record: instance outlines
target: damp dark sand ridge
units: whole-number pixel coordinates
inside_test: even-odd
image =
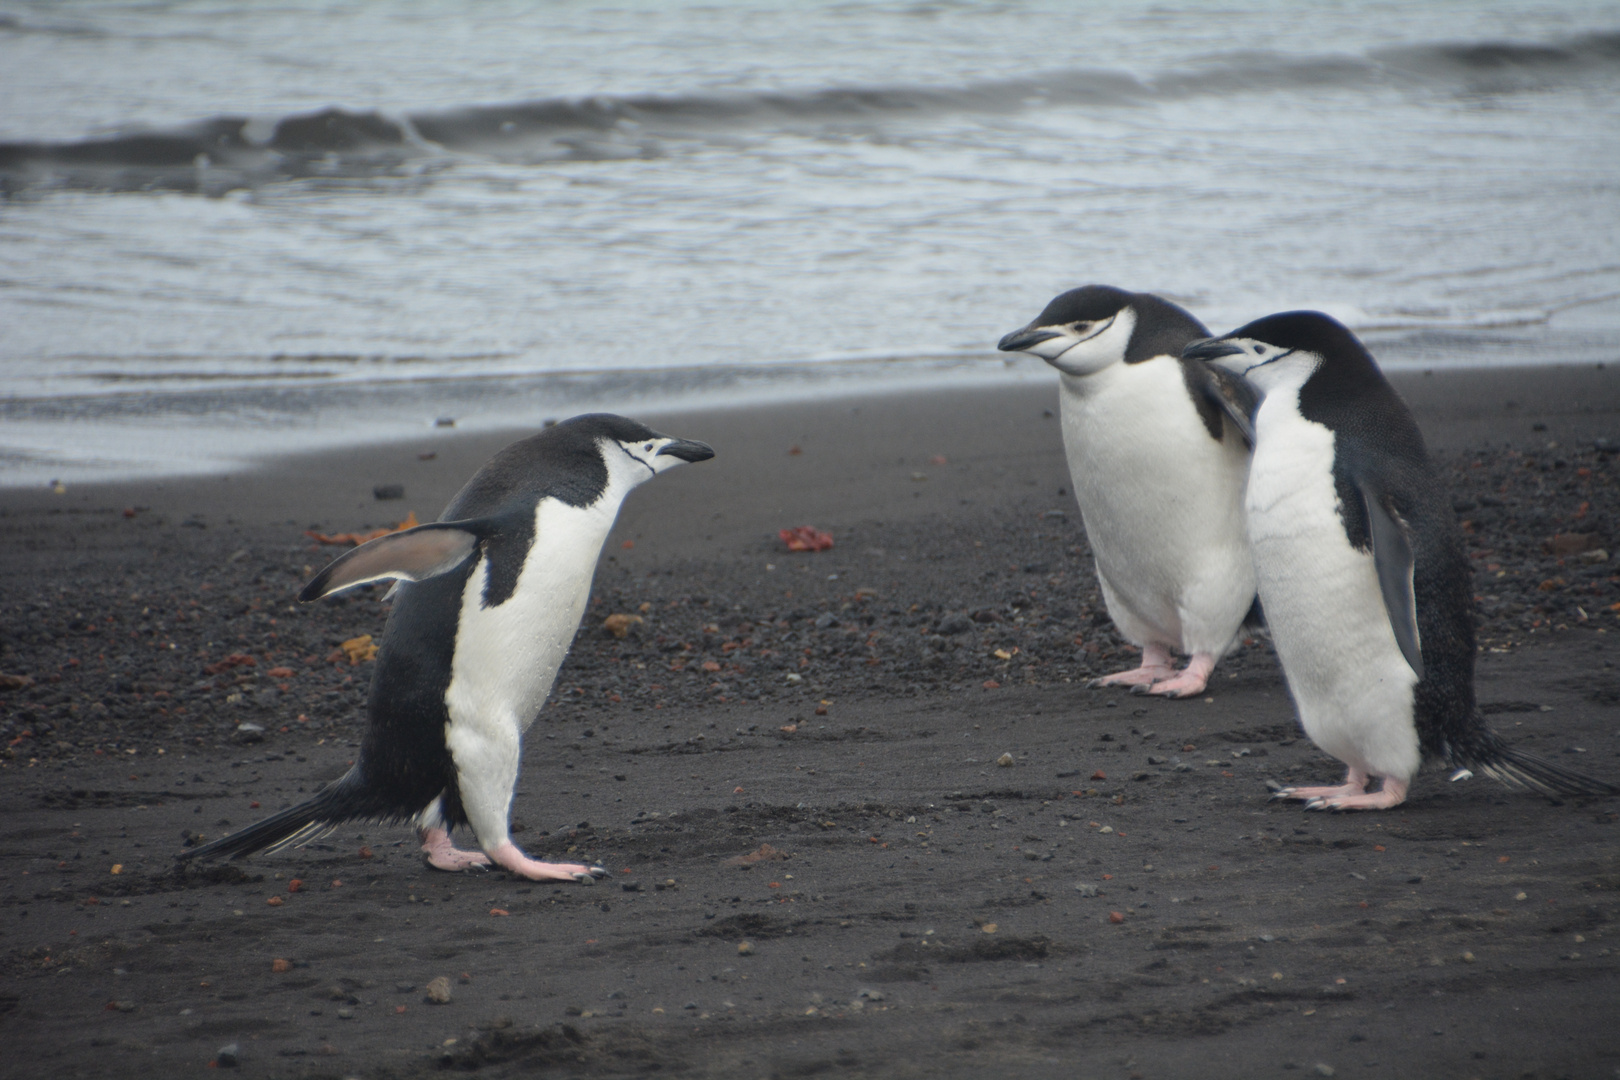
[[[1047,387],[838,400],[649,419],[671,433],[712,442],[720,456],[634,493],[600,563],[592,609],[528,747],[514,814],[531,853],[601,860],[610,879],[592,889],[425,871],[404,828],[353,825],[301,851],[179,873],[171,858],[190,835],[217,836],[300,798],[351,760],[370,664],[351,665],[340,643],[382,630],[380,594],[296,607],[295,590],[335,552],[304,537],[430,517],[507,435],[391,445],[287,460],[241,476],[0,494],[0,671],[35,683],[2,691],[0,1030],[33,1076],[155,1075],[202,1069],[230,1043],[246,1076],[411,1076],[451,1068],[554,1075],[1189,1076],[1607,1075],[1618,1063],[1620,868],[1616,799],[1553,804],[1491,784],[1425,773],[1396,812],[1328,817],[1266,802],[1265,780],[1327,780],[1338,768],[1298,737],[1272,655],[1258,642],[1224,662],[1207,701],[1161,702],[1083,688],[1088,677],[1132,662],[1102,614]],[[1620,380],[1598,368],[1401,375],[1467,529],[1481,603],[1480,697],[1498,728],[1533,750],[1599,776],[1620,777],[1620,584]],[[788,555],[774,532],[808,523],[835,534],[831,552]],[[641,616],[622,640],[600,628],[611,613]],[[437,977],[449,979],[449,1005],[424,1000]]]

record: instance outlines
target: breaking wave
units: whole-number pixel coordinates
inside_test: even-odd
[[[1144,80],[1122,72],[1093,69],[1059,70],[1017,79],[979,81],[957,86],[875,86],[765,92],[553,98],[398,115],[336,107],[272,119],[224,115],[173,128],[86,139],[0,142],[0,195],[37,187],[113,191],[159,190],[214,194],[275,181],[319,177],[339,179],[411,174],[466,154],[524,163],[653,159],[663,156],[670,140],[863,122],[876,124],[932,114],[1011,112],[1052,105],[1125,108],[1196,96],[1289,92],[1319,88],[1415,87],[1474,95],[1530,92],[1620,73],[1620,32],[1591,33],[1552,44],[1504,42],[1438,43],[1383,48],[1363,55],[1285,56],[1273,53],[1225,54]]]

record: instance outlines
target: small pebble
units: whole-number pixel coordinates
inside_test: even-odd
[[[996,764],[1000,767],[1009,767],[1015,764],[1013,756],[1009,753],[1004,753],[996,759]]]
[[[1325,1063],[1319,1063],[1314,1066],[1313,1072],[1317,1075],[1325,1077],[1331,1077],[1335,1075],[1335,1070],[1329,1065]]]
[[[744,956],[753,955],[755,950],[753,944],[747,941],[742,941],[737,947],[738,954]]]
[[[449,1004],[452,996],[449,978],[445,976],[440,976],[430,980],[426,988],[426,1002],[436,1004]]]
[[[239,1044],[234,1042],[219,1048],[216,1054],[216,1061],[220,1067],[234,1067],[239,1063],[240,1053]]]
[[[336,1014],[340,1019],[352,1019],[355,1015],[355,1010],[352,1008],[345,1007],[337,1009]]]

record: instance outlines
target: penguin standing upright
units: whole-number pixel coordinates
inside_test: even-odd
[[[1316,745],[1348,766],[1344,785],[1277,789],[1277,797],[1301,799],[1312,809],[1382,809],[1399,805],[1425,758],[1552,794],[1613,794],[1620,789],[1511,748],[1487,727],[1475,701],[1472,573],[1448,499],[1429,460],[1416,422],[1365,348],[1346,327],[1318,312],[1289,312],[1261,318],[1217,339],[1192,344],[1182,354],[1190,360],[1213,361],[1250,382],[1262,397],[1253,418],[1254,448],[1245,503],[1259,591],[1273,642],[1305,732]]]
[[[1182,347],[1209,334],[1192,315],[1160,297],[1091,284],[1059,295],[1028,325],[1001,338],[999,349],[1033,353],[1060,371],[1062,429],[1070,473],[1108,613],[1123,636],[1144,650],[1139,668],[1096,679],[1092,686],[1129,685],[1136,692],[1183,698],[1203,692],[1216,662],[1234,645],[1246,622],[1259,625],[1242,505],[1249,449],[1240,430],[1223,415],[1223,397],[1247,392],[1238,379],[1180,358]],[[1179,674],[1171,660],[1172,649],[1191,657]]]
[[[494,863],[526,878],[593,881],[601,868],[530,860],[509,838],[508,823],[524,733],[542,708],[583,613],[600,550],[628,491],[669,468],[710,458],[714,451],[703,443],[664,436],[635,421],[606,413],[570,418],[500,452],[463,487],[437,522],[380,537],[347,553],[318,574],[299,595],[306,602],[364,583],[399,580],[371,682],[366,729],[353,768],[313,798],[180,856],[184,858],[238,857],[310,841],[349,820],[414,821],[428,862],[441,870],[462,870]],[[456,849],[448,831],[470,824],[483,853]]]

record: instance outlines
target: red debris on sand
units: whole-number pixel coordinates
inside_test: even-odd
[[[787,528],[779,531],[779,536],[790,551],[819,551],[831,549],[834,545],[834,540],[831,534],[808,525],[795,528]]]
[[[724,861],[723,865],[743,867],[747,867],[763,861],[774,861],[785,860],[790,856],[766,843],[761,845],[756,851],[733,857]]]
[[[222,660],[204,667],[203,672],[210,675],[216,675],[239,666],[256,666],[257,660],[251,655],[240,653],[233,653],[228,655]]]
[[[416,527],[420,524],[413,510],[405,519],[392,528],[381,528],[365,533],[348,532],[329,535],[306,529],[305,535],[319,544],[326,545],[343,545],[356,546],[391,533]]]

